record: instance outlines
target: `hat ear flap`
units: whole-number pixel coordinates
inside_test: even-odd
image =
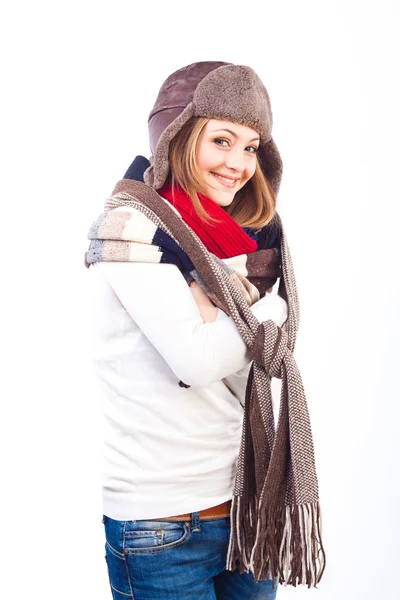
[[[170,168],[169,163],[169,146],[171,141],[174,137],[182,128],[185,123],[194,115],[195,109],[192,101],[166,128],[159,137],[155,152],[151,159],[152,166],[152,170],[148,169],[145,174],[149,181],[151,180],[150,186],[156,190],[162,187],[167,180]]]
[[[260,146],[260,161],[262,170],[276,195],[278,195],[279,190],[282,177],[282,171],[283,167],[281,155],[272,137],[268,142]]]

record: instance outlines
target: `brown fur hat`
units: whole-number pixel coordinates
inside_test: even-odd
[[[282,161],[278,150],[272,138],[272,115],[269,95],[261,80],[250,67],[222,62],[210,61],[194,63],[180,69],[169,76],[161,87],[155,104],[148,118],[151,151],[150,166],[145,172],[144,177],[146,184],[157,190],[166,182],[169,171],[169,146],[172,139],[191,117],[205,117],[231,121],[251,127],[260,133],[260,144],[259,157],[263,171],[276,193],[278,193],[282,175]]]

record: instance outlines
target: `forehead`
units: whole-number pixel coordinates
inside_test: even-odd
[[[206,131],[211,131],[223,129],[227,129],[232,131],[239,136],[248,137],[255,137],[259,135],[257,131],[245,125],[242,125],[228,120],[210,119],[206,126]]]

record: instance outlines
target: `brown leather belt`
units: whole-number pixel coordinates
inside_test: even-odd
[[[230,517],[231,499],[217,506],[213,507],[203,510],[199,511],[200,520],[212,519],[216,519],[221,518]],[[190,521],[192,517],[191,512],[186,514],[178,515],[174,516],[152,519],[158,521]]]

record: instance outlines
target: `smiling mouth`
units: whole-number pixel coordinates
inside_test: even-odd
[[[219,175],[213,172],[210,173],[223,185],[230,188],[234,188],[239,180],[240,179],[230,179]]]

